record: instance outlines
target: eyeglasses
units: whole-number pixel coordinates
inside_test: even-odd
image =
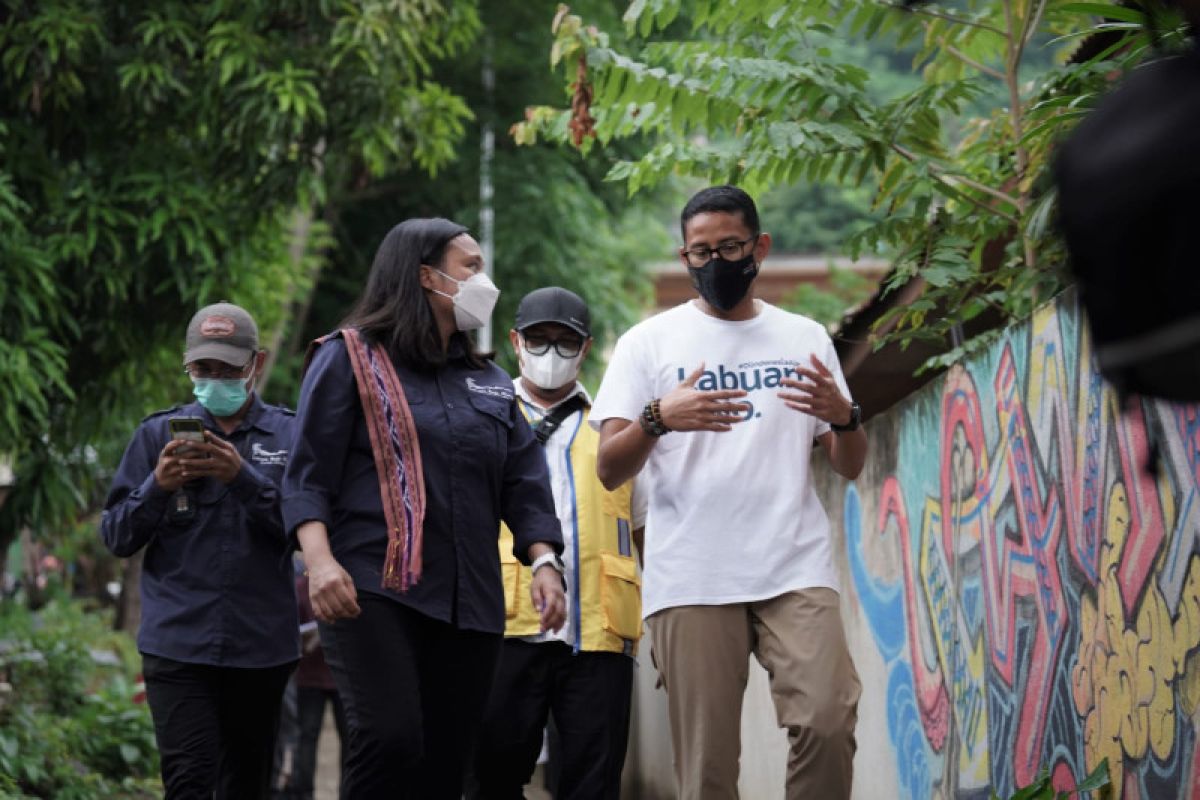
[[[747,245],[757,240],[761,234],[757,234],[743,241],[733,240],[723,242],[713,248],[702,245],[698,245],[690,248],[681,249],[680,254],[691,267],[702,267],[716,254],[724,260],[731,261],[741,258]]]
[[[252,365],[252,361],[241,367],[225,364],[216,370],[205,365],[197,363],[188,364],[184,368],[184,372],[194,379],[208,379],[229,380],[243,378]]]
[[[546,354],[552,346],[560,357],[569,359],[574,358],[580,353],[584,343],[582,339],[575,337],[560,338],[552,341],[543,336],[535,335],[522,335],[525,349],[532,355],[539,356]]]

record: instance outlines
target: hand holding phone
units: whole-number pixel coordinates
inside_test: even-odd
[[[198,448],[182,445],[182,442],[202,443],[205,437],[203,423],[199,417],[173,417],[168,420],[168,427],[172,440],[165,445],[159,455],[154,472],[156,482],[164,491],[177,492],[186,481],[182,460]]]
[[[188,442],[205,442],[203,419],[196,417],[171,417],[168,421],[169,430],[173,439]],[[180,446],[174,450],[174,454],[184,458],[194,451],[192,447]]]

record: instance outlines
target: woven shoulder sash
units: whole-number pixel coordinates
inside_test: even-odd
[[[390,358],[382,346],[367,343],[356,328],[344,328],[340,332],[346,343],[373,452],[387,528],[388,544],[383,570],[382,587],[404,593],[420,579],[422,570],[422,539],[426,497],[418,435],[404,391]],[[323,337],[312,344],[318,345],[330,337]]]

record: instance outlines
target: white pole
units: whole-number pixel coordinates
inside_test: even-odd
[[[479,190],[480,206],[480,243],[485,265],[485,270],[489,277],[494,277],[495,271],[493,260],[494,252],[494,221],[492,167],[494,156],[493,98],[495,77],[492,59],[493,42],[490,32],[484,32],[481,78],[485,99],[481,132],[481,148]],[[478,344],[481,351],[487,352],[493,349],[493,324],[490,318],[480,331]]]

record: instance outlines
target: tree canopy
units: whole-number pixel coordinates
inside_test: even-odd
[[[0,5],[0,333],[0,453],[16,461],[17,486],[0,512],[0,548],[23,525],[42,527],[71,517],[88,504],[104,465],[111,469],[140,414],[184,398],[186,384],[180,371],[183,326],[199,305],[224,299],[252,307],[267,338],[282,325],[289,302],[310,273],[301,249],[289,249],[295,217],[336,191],[402,168],[434,173],[454,158],[471,114],[463,99],[431,78],[431,61],[464,52],[481,30],[473,4],[422,0],[396,2],[228,0],[210,2],[63,0],[10,2]]]
[[[550,69],[545,55],[555,39],[550,25],[554,0],[532,0],[519,4],[498,0],[485,0],[478,5],[482,32],[469,52],[433,62],[431,76],[463,99],[473,114],[454,159],[432,176],[397,168],[374,181],[330,197],[324,212],[334,238],[307,309],[299,309],[270,391],[273,398],[287,401],[295,395],[303,353],[308,341],[331,330],[341,320],[361,289],[377,246],[392,225],[411,216],[447,215],[481,235],[480,177],[483,127],[490,124],[496,141],[490,168],[494,190],[494,278],[502,293],[493,320],[497,361],[513,375],[518,371],[506,338],[520,297],[534,288],[557,284],[577,292],[590,303],[599,350],[586,366],[589,379],[597,378],[603,365],[598,353],[633,321],[649,303],[650,278],[641,271],[643,262],[669,253],[669,240],[653,210],[657,195],[648,192],[630,201],[620,186],[602,180],[607,167],[551,143],[519,148],[508,134],[510,127],[524,119],[527,106],[552,102],[560,96],[560,81]],[[579,5],[596,19],[618,25],[623,4],[614,0],[590,0]],[[494,72],[494,89],[489,92],[481,78],[486,62]]]
[[[875,216],[844,243],[851,256],[865,252],[895,258],[890,287],[921,280],[925,293],[880,321],[894,338],[950,341],[962,325],[989,310],[1003,320],[1020,319],[1063,286],[1061,241],[1051,225],[1054,203],[1050,172],[1054,146],[1119,71],[1130,69],[1153,51],[1143,12],[1115,4],[1033,0],[972,0],[906,7],[878,0],[748,0],[744,2],[635,0],[624,15],[625,44],[617,44],[607,28],[560,6],[552,58],[561,68],[572,108],[541,107],[517,133],[519,141],[567,140],[589,153],[637,137],[649,142],[634,158],[609,158],[608,177],[635,192],[681,174],[716,182],[736,182],[756,193],[780,186],[828,183],[870,193]],[[839,42],[881,39],[912,51],[916,81],[881,92],[876,75]],[[947,363],[988,342],[986,337],[949,350],[937,363]],[[1080,41],[1097,33],[1109,37],[1101,45],[1070,59]]]

